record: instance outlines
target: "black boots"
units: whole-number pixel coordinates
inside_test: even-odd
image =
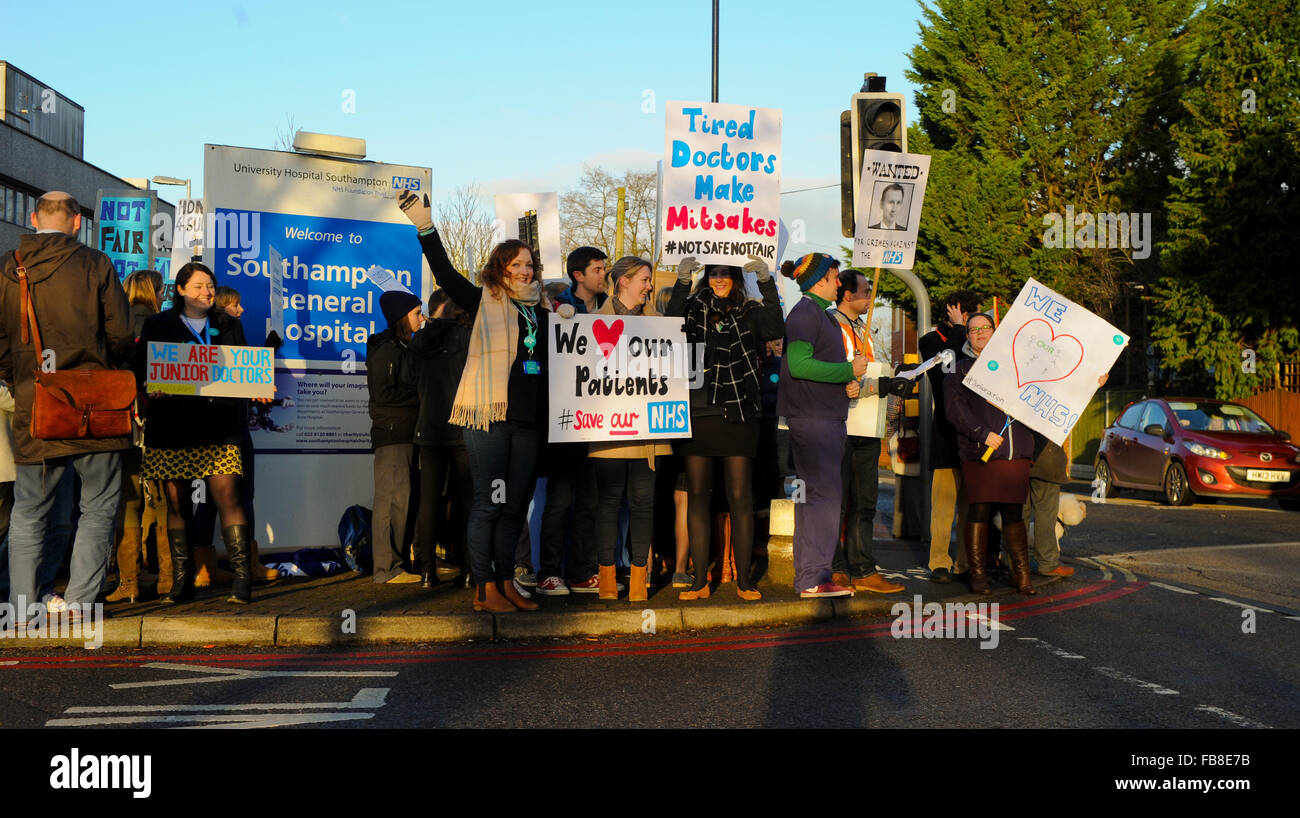
[[[167,529],[167,536],[172,568],[172,581],[170,593],[160,601],[166,604],[189,602],[194,599],[194,589],[195,569],[192,550],[188,542],[186,529]]]
[[[222,529],[222,536],[233,576],[230,596],[225,600],[229,603],[248,604],[251,600],[252,575],[251,570],[251,546],[250,527],[246,524],[226,527]]]

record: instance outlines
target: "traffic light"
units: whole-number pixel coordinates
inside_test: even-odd
[[[537,210],[530,210],[518,219],[519,233],[519,239],[529,246],[532,253],[536,275],[540,279],[542,275],[542,266],[540,251]]]
[[[854,217],[858,200],[863,150],[907,151],[905,101],[903,94],[883,92],[884,78],[868,75],[868,85],[874,89],[852,94],[849,111],[841,114],[841,176],[842,234],[847,237],[854,236]]]

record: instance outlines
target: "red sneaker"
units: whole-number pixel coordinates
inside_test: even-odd
[[[854,592],[852,588],[839,585],[832,582],[828,582],[815,587],[799,591],[801,598],[814,598],[829,597],[852,596]]]
[[[599,591],[599,574],[594,574],[584,581],[569,583],[569,588],[572,593],[581,594],[597,594]]]

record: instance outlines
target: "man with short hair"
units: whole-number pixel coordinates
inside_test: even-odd
[[[903,590],[903,586],[885,579],[878,571],[872,548],[874,519],[878,494],[878,461],[881,451],[880,437],[848,434],[841,463],[843,540],[837,544],[832,565],[832,582],[838,585],[851,585],[854,589],[882,593],[895,593]],[[835,306],[829,311],[840,327],[847,362],[863,355],[870,362],[876,361],[869,329],[864,319],[872,300],[872,281],[857,270],[849,269],[840,273]],[[867,378],[856,399],[851,397],[850,413],[858,400],[879,394],[879,379]]]
[[[599,592],[595,535],[595,515],[598,490],[594,482],[594,472],[587,458],[588,443],[546,443],[541,462],[541,475],[547,478],[546,499],[543,511],[538,570],[534,576],[537,593],[546,596],[559,596],[577,593],[595,594]],[[606,300],[606,254],[597,248],[584,246],[570,252],[565,263],[572,286],[555,298],[554,308],[558,313],[563,305],[570,305],[577,314],[595,313]],[[566,549],[566,540],[571,530],[572,545]],[[572,528],[568,522],[571,507],[573,516]]]
[[[958,575],[966,573],[965,537],[967,510],[957,449],[957,433],[946,417],[943,382],[946,374],[956,369],[948,366],[935,366],[926,373],[930,381],[934,405],[932,417],[930,453],[928,466],[932,471],[929,568],[931,581],[942,584],[952,582],[954,566]],[[944,301],[946,320],[917,340],[921,359],[928,360],[947,348],[954,353],[954,363],[962,357],[966,338],[966,324],[971,315],[980,312],[980,296],[972,290],[965,289],[952,292]],[[957,520],[956,565],[950,554],[951,534],[954,514]]]
[[[5,254],[0,272],[0,379],[11,385],[15,400],[14,433],[16,471],[15,499],[10,528],[10,600],[30,604],[37,599],[37,574],[56,490],[69,467],[81,477],[80,516],[72,553],[71,576],[64,598],[69,605],[94,603],[105,578],[119,499],[121,451],[130,446],[130,437],[41,441],[30,434],[35,387],[34,371],[52,363],[56,370],[80,369],[97,370],[120,368],[132,351],[134,341],[127,298],[111,261],[102,253],[85,246],[76,239],[81,223],[80,207],[69,194],[53,190],[41,196],[30,220],[37,233],[22,236],[17,252]],[[46,350],[36,349],[30,327],[25,341],[19,266],[25,268],[30,301]]]
[[[606,269],[607,255],[596,247],[584,246],[575,249],[567,256],[566,265],[571,286],[555,298],[555,310],[562,304],[571,304],[577,314],[594,313],[602,306],[606,298]]]
[[[898,223],[900,216],[907,216],[906,211],[900,212],[904,197],[904,189],[899,183],[891,183],[882,190],[880,201],[880,220],[875,224],[868,225],[869,229],[905,230],[904,226]]]

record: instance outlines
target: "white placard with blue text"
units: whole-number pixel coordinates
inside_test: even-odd
[[[751,253],[760,257],[774,270],[780,265],[777,253],[780,208],[781,146],[781,110],[719,103],[669,101],[666,105],[665,144],[660,220],[662,227],[663,266],[675,266],[683,257],[694,257],[701,263],[744,265]]]
[[[866,149],[863,153],[858,201],[856,205],[853,262],[855,267],[872,268],[913,269],[923,201],[929,173],[930,156]]]
[[[1128,336],[1090,311],[1031,278],[1026,283],[962,383],[1017,420],[1061,445],[1098,389],[1100,376],[1108,372],[1129,341]]]
[[[690,359],[681,318],[602,315],[579,315],[567,321],[557,318],[549,323],[549,403],[548,440],[552,442],[589,442],[612,443],[691,437],[689,398]]]

